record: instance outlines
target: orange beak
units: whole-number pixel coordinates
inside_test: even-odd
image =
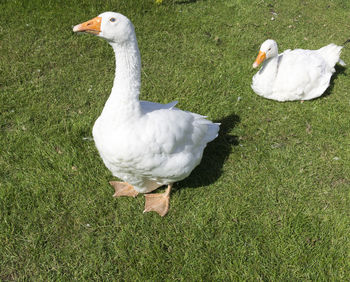
[[[100,17],[96,17],[92,19],[83,23],[77,25],[73,27],[73,32],[83,32],[90,33],[96,35],[98,35],[101,31],[101,24],[102,18]]]
[[[266,58],[266,53],[261,51],[259,51],[258,55],[254,63],[253,64],[253,68],[257,68]]]

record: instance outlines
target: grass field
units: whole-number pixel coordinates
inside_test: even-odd
[[[298,0],[294,1],[250,0],[164,0],[160,6],[153,0],[78,1],[8,0],[0,3],[0,281],[31,280],[37,281],[102,280],[154,281],[171,280],[226,280],[275,281],[318,280],[344,281],[350,279],[350,82],[348,68],[337,67],[337,73],[325,95],[313,101],[279,103],[255,95],[249,86],[255,71],[251,66],[263,41],[270,37],[278,41],[280,51],[295,48],[317,49],[332,42],[340,45],[350,37],[350,1]],[[91,36],[80,36],[72,33],[72,26],[110,10],[121,12],[132,20],[135,26],[142,59],[142,88],[141,99],[162,103],[179,100],[179,108],[209,116],[211,120],[222,123],[219,137],[207,147],[201,164],[188,178],[174,186],[168,215],[163,218],[154,213],[143,214],[144,197],[114,199],[108,181],[113,179],[99,157],[91,137],[92,127],[110,93],[114,76],[114,58],[112,49],[106,42]],[[342,59],[350,65],[350,44],[343,49]]]

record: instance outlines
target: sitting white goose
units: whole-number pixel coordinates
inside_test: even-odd
[[[106,12],[93,19],[75,26],[72,31],[90,33],[107,40],[115,52],[116,68],[114,83],[111,93],[100,116],[96,121],[93,128],[93,135],[96,146],[104,163],[113,175],[123,180],[124,182],[113,181],[109,182],[115,189],[114,197],[125,196],[135,196],[139,193],[148,193],[163,185],[169,185],[165,193],[149,194],[145,195],[146,199],[144,212],[154,211],[163,217],[169,210],[169,196],[173,183],[186,178],[196,166],[200,163],[204,149],[208,143],[217,137],[219,129],[219,123],[213,123],[200,115],[175,108],[176,102],[165,105],[151,102],[139,101],[139,95],[141,83],[141,60],[135,33],[133,25],[130,20],[121,14],[113,12]]]
[[[328,87],[332,75],[335,71],[334,67],[337,62],[344,66],[346,64],[339,59],[342,47],[334,44],[330,44],[317,50],[302,50],[304,49],[287,50],[278,55],[278,50],[277,43],[273,40],[269,39],[262,44],[258,55],[252,67],[256,68],[262,63],[262,68],[254,75],[251,86],[255,93],[266,98],[281,101],[304,100],[309,100],[321,96]]]

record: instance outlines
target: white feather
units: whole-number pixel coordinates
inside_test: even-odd
[[[342,47],[334,44],[330,44],[318,50],[306,50],[300,49],[292,50],[288,50],[278,55],[277,43],[272,40],[268,40],[263,43],[260,50],[266,53],[266,59],[263,63],[261,68],[258,73],[254,75],[251,86],[255,93],[266,98],[281,101],[304,100],[309,100],[321,96],[328,87],[332,75],[335,71],[334,67],[336,63],[345,64],[339,57],[341,52]],[[273,54],[268,53],[274,50]]]
[[[133,25],[124,15],[108,12],[98,16],[102,18],[100,37],[107,39],[115,51],[116,65],[116,74],[112,91],[99,118],[95,122],[93,129],[93,135],[96,146],[104,163],[113,175],[131,184],[138,192],[147,193],[165,184],[170,184],[183,179],[188,176],[195,167],[200,163],[204,149],[208,143],[218,136],[219,124],[211,122],[200,115],[180,110],[174,107],[178,102],[173,102],[165,105],[144,101],[139,101],[141,60]],[[117,21],[111,24],[108,20],[112,15]]]

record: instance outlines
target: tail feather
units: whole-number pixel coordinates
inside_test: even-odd
[[[342,67],[346,66],[346,64],[343,60],[339,59],[338,63],[342,66],[344,66]]]
[[[221,123],[212,123],[208,124],[208,129],[205,140],[207,143],[210,142],[215,139],[218,135],[220,124]]]
[[[341,50],[343,48],[342,46],[338,46],[332,43],[328,45],[324,47],[323,47],[318,50],[321,55],[327,63],[331,69],[332,68],[334,67],[336,63],[338,63],[342,65],[346,65],[345,64],[340,58]]]

